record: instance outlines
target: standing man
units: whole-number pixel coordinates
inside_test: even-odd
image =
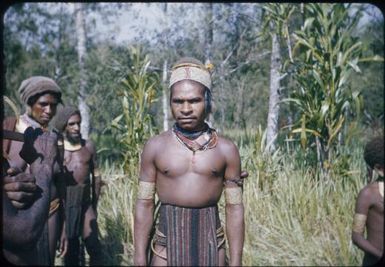
[[[61,102],[61,91],[56,82],[49,78],[41,76],[33,76],[23,81],[19,89],[20,97],[26,108],[26,113],[17,118],[11,117],[6,118],[3,122],[3,129],[23,133],[29,127],[45,132],[49,132],[48,125],[50,121],[55,114],[57,105]],[[50,203],[48,217],[45,221],[45,225],[43,233],[40,238],[37,246],[38,250],[37,257],[39,260],[39,265],[53,265],[54,263],[56,246],[59,239],[63,221],[60,217],[59,211],[62,204],[63,194],[63,186],[58,175],[54,180],[50,185]],[[26,173],[31,173],[30,166],[25,159],[29,156],[29,152],[22,149],[23,143],[18,141],[3,140],[3,155],[8,161],[11,169],[21,170]],[[60,155],[52,161],[53,175],[60,173]],[[65,235],[61,235],[60,242],[60,249],[63,256],[66,250],[66,240]],[[10,187],[4,185],[4,189],[9,198],[12,199],[12,191],[7,191]],[[56,137],[55,149],[58,149],[60,142],[57,135],[53,133]],[[19,208],[17,201],[10,202]]]
[[[221,224],[217,205],[224,188],[226,207],[226,234],[229,245],[230,266],[240,266],[242,262],[242,252],[244,240],[244,209],[242,199],[242,181],[240,177],[241,167],[240,157],[236,144],[220,136],[205,121],[211,110],[211,74],[201,62],[193,58],[183,58],[173,66],[170,81],[170,103],[173,116],[176,122],[172,129],[153,137],[145,144],[141,157],[139,188],[135,211],[134,236],[134,265],[149,265],[146,259],[146,248],[150,243],[154,254],[151,265],[176,266],[225,266],[225,242],[224,231]],[[153,221],[154,201],[155,191],[161,203],[159,220],[153,241],[149,237]]]
[[[364,152],[364,158],[366,163],[370,169],[375,171],[378,177],[376,181],[372,182],[364,187],[359,193],[356,201],[355,214],[353,219],[352,240],[354,244],[365,252],[362,266],[374,266],[383,256],[384,234],[384,169],[385,164],[384,157],[384,140],[382,136],[372,139],[366,146]],[[366,228],[366,239],[364,234]]]
[[[79,237],[81,236],[85,244],[87,251],[90,256],[90,265],[100,265],[102,257],[100,242],[98,238],[97,213],[97,206],[100,193],[101,183],[101,177],[96,158],[96,150],[94,144],[89,140],[85,140],[81,138],[80,129],[81,119],[80,112],[76,107],[68,106],[58,111],[53,123],[55,128],[64,134],[64,163],[66,186],[66,230],[68,241],[68,251],[65,257],[65,265],[70,266],[79,266]]]

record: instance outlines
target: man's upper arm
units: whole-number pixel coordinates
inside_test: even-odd
[[[223,151],[226,158],[226,168],[224,178],[227,180],[235,180],[240,179],[241,166],[241,162],[239,153],[238,149],[234,143],[229,141],[227,141],[224,147],[224,151]],[[226,183],[226,186],[232,187],[237,185],[234,183]]]
[[[158,142],[156,139],[152,138],[145,144],[140,158],[140,171],[139,180],[142,181],[147,182],[151,182],[155,183],[156,179],[156,173],[155,158],[157,147]]]
[[[89,140],[86,141],[86,146],[88,150],[91,154],[91,167],[92,165],[91,171],[94,177],[98,177],[100,176],[100,172],[98,166],[97,157],[96,148],[93,142]]]
[[[372,194],[370,189],[371,188],[367,186],[363,188],[358,195],[356,202],[355,211],[356,214],[360,214],[367,215],[369,209],[371,205],[372,199]]]

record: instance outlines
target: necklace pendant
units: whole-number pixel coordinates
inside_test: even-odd
[[[192,164],[195,164],[196,161],[195,156],[195,152],[197,151],[193,150],[193,153],[191,161]]]

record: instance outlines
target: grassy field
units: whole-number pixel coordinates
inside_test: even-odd
[[[250,172],[244,187],[245,221],[246,229],[243,259],[243,264],[247,266],[295,266],[324,265],[345,266],[360,265],[364,254],[351,243],[351,227],[355,201],[359,189],[363,187],[365,174],[361,145],[345,152],[349,157],[349,167],[344,176],[330,175],[324,177],[312,168],[303,166],[297,162],[293,152],[279,151],[272,155],[263,154],[263,135],[260,130],[255,133],[244,136],[229,135],[238,143],[242,160],[242,168]],[[99,207],[98,220],[106,265],[132,265],[133,247],[133,212],[137,181],[137,168],[133,167],[129,174],[124,174],[122,168],[105,163],[102,167],[104,180],[107,185],[103,187]],[[220,204],[221,217],[224,225],[224,202],[222,197]]]

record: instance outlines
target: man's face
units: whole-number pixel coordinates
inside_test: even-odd
[[[55,95],[48,93],[39,97],[35,103],[31,106],[31,115],[34,120],[38,122],[41,126],[45,127],[47,126],[49,122],[56,113],[57,103],[58,105],[58,100]]]
[[[65,130],[65,134],[68,140],[72,143],[79,143],[81,138],[80,130],[81,118],[79,115],[80,114],[74,114],[68,119],[67,124]]]
[[[174,118],[180,127],[187,130],[199,130],[204,124],[205,115],[204,86],[197,82],[189,80],[183,80],[173,85],[171,99],[171,110]]]

